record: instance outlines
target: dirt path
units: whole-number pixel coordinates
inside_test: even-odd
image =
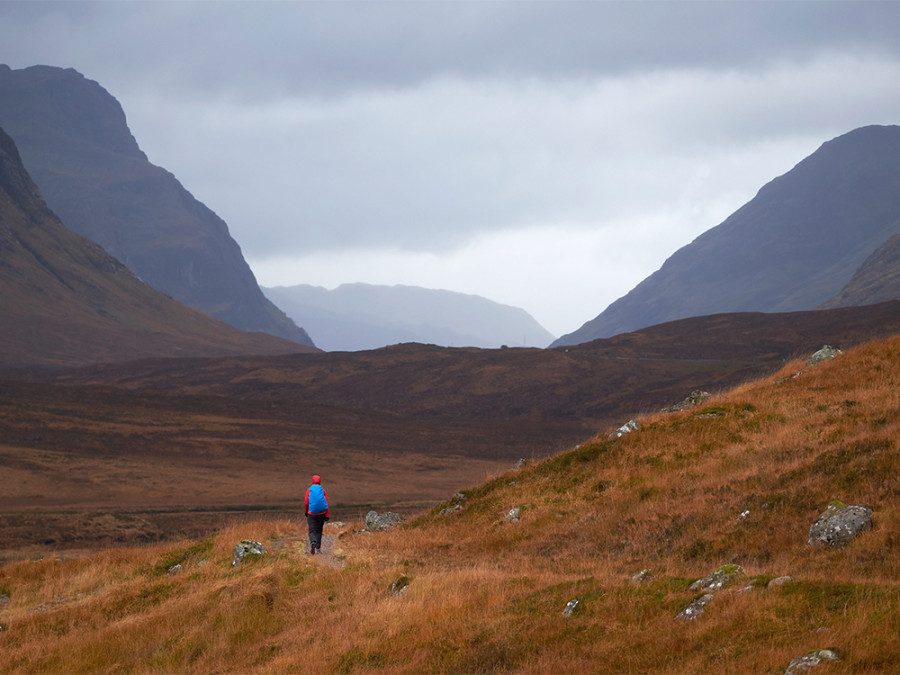
[[[272,547],[273,551],[284,553],[319,564],[324,564],[339,570],[344,567],[344,561],[334,555],[336,535],[323,534],[321,552],[313,556],[309,555],[308,536],[305,534],[282,538],[273,542]]]

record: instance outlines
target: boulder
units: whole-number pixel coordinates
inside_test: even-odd
[[[826,361],[831,360],[841,353],[842,351],[829,345],[825,345],[807,358],[806,363],[807,367],[812,367]]]
[[[562,612],[563,616],[568,619],[570,618],[579,606],[581,602],[576,598],[569,601],[566,605]]]
[[[808,545],[827,544],[832,547],[840,547],[846,545],[864,530],[872,527],[872,510],[864,505],[847,505],[839,501],[833,501],[809,529]]]
[[[767,587],[775,587],[784,585],[793,581],[793,578],[790,576],[783,576],[772,579],[768,582]]]
[[[617,438],[620,438],[625,435],[641,428],[640,423],[632,419],[624,425],[619,428],[609,436],[609,440],[613,440]]]
[[[379,515],[376,511],[372,510],[365,515],[365,529],[371,531],[382,531],[394,528],[405,521],[405,517],[400,514],[392,512],[385,512]]]
[[[804,655],[796,657],[791,661],[785,671],[785,675],[797,675],[804,672],[810,668],[820,665],[822,661],[838,661],[839,657],[835,651],[827,649],[821,650],[814,650]]]
[[[696,581],[690,586],[690,590],[697,591],[704,593],[714,593],[722,589],[731,584],[744,574],[744,570],[740,565],[732,564],[726,564],[716,570],[707,576]]]
[[[505,517],[503,523],[509,522],[518,523],[521,510],[521,507],[518,506],[511,509]]]
[[[233,566],[237,565],[250,555],[264,555],[268,553],[266,547],[261,543],[249,539],[245,539],[238,543],[233,550]]]
[[[700,616],[704,611],[706,606],[713,598],[713,594],[704,594],[694,600],[686,607],[679,612],[676,616],[677,619],[691,621]]]

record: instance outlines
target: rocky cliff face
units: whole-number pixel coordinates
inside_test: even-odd
[[[554,345],[575,344],[685,317],[740,311],[784,312],[814,309],[839,292],[869,255],[893,235],[900,233],[900,126],[868,126],[829,141],[787,173],[764,186],[756,197],[721,223],[675,253],[657,271],[578,330],[558,339]]]
[[[129,131],[122,107],[104,88],[73,70],[42,66],[16,70],[0,65],[0,122],[18,146],[25,165],[52,210],[60,217],[67,227],[97,243],[153,287],[186,304],[243,330],[265,332],[311,346],[310,337],[264,297],[236,242],[230,237],[226,223],[187,191],[169,172],[150,163]]]
[[[262,333],[245,333],[175,301],[136,278],[131,271],[95,243],[67,229],[48,208],[37,187],[26,172],[13,139],[0,129],[0,313],[3,329],[0,333],[0,366],[79,365],[166,356],[170,357],[251,354],[284,354],[315,349]]]

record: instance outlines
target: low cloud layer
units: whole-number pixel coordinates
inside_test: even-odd
[[[556,335],[576,329],[656,269],[671,253],[720,221],[828,139],[862,125],[900,123],[900,3],[453,2],[257,2],[94,2],[0,4],[0,40],[12,68],[40,63],[76,68],[120,99],[137,140],[153,162],[170,170],[199,198],[225,218],[262,284],[404,283],[474,293],[525,308]]]

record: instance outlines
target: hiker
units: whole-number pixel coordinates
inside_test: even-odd
[[[321,553],[322,534],[324,523],[329,520],[329,508],[327,495],[321,483],[320,475],[313,475],[311,484],[306,492],[304,504],[309,531],[310,555]]]

